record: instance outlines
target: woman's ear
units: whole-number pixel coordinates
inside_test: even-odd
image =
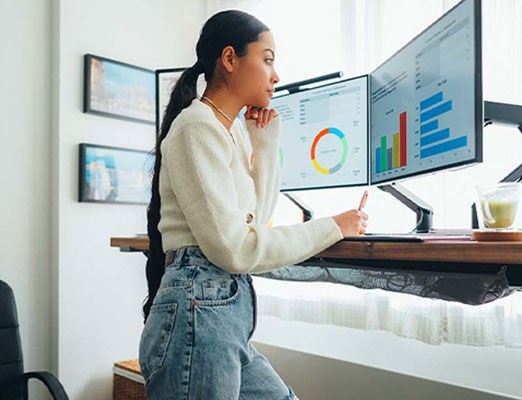
[[[236,64],[236,61],[237,57],[234,48],[231,46],[226,46],[222,51],[221,59],[223,64],[224,69],[228,72],[232,72]]]

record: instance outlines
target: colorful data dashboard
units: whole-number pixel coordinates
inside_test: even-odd
[[[279,154],[281,167],[281,191],[362,185],[368,185],[368,76],[362,76],[274,98],[271,105],[280,115],[282,126]]]
[[[482,160],[483,99],[482,95],[481,32],[481,0],[463,0],[428,27],[368,75],[337,81],[306,89],[296,85],[290,93],[273,98],[270,106],[279,113],[282,125],[280,137],[279,157],[281,169],[281,191],[301,190],[378,184],[473,164]]]
[[[370,107],[371,111],[370,140],[371,183],[379,183],[457,166],[482,160],[482,108],[480,46],[480,3],[476,0],[465,0],[448,12],[375,70],[371,75],[370,90]]]

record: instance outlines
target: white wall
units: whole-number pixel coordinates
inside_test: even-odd
[[[58,225],[59,316],[58,371],[72,399],[110,399],[112,385],[112,363],[118,361],[137,357],[139,336],[142,328],[141,303],[147,292],[144,270],[145,257],[140,254],[122,254],[108,246],[110,237],[145,232],[145,206],[77,203],[78,143],[83,142],[150,150],[154,143],[154,126],[119,120],[82,113],[83,73],[83,54],[90,53],[152,69],[192,65],[195,60],[195,45],[204,16],[201,2],[162,0],[152,2],[144,0],[96,0],[90,1],[68,0],[59,2],[60,25],[60,56],[58,152],[59,156]]]
[[[49,185],[50,168],[51,106],[49,101],[51,86],[49,78],[51,71],[51,23],[50,0],[1,0],[0,5],[0,36],[2,40],[2,55],[0,59],[0,148],[2,154],[0,164],[0,278],[12,286],[16,296],[26,370],[45,369],[49,367],[50,352],[49,348],[50,278],[50,218],[49,213],[51,189]]]
[[[116,361],[136,357],[139,334],[142,328],[141,299],[145,296],[144,257],[140,254],[124,255],[109,247],[109,237],[144,231],[145,207],[77,203],[78,143],[85,142],[150,150],[154,142],[154,126],[127,122],[82,113],[83,73],[83,54],[91,53],[153,69],[188,65],[194,62],[194,45],[205,14],[200,2],[163,0],[151,3],[143,0],[118,1],[3,0],[0,4],[0,25],[2,41],[0,115],[2,159],[0,181],[2,189],[0,223],[0,279],[7,281],[14,289],[17,299],[26,370],[51,369],[58,373],[72,399],[111,399],[112,364]],[[32,398],[45,398],[44,391],[31,390]]]

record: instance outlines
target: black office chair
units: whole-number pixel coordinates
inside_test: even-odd
[[[22,351],[16,307],[13,291],[8,284],[0,280],[0,399],[5,400],[26,400],[29,398],[28,393],[28,380],[34,377],[44,383],[55,400],[68,400],[68,397],[63,387],[56,377],[49,372],[44,371],[24,373]]]

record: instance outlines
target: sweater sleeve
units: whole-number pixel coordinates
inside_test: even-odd
[[[188,122],[179,128],[162,149],[163,159],[166,164],[171,185],[190,229],[202,251],[212,263],[231,273],[260,272],[276,269],[286,265],[298,263],[329,247],[342,238],[342,234],[332,218],[322,218],[305,223],[268,229],[261,223],[246,224],[244,212],[238,208],[236,190],[229,166],[235,151],[232,142],[219,127],[207,122]]]
[[[265,224],[270,220],[277,204],[279,196],[280,180],[280,169],[278,148],[279,144],[280,118],[276,116],[265,128],[257,129],[255,120],[246,120],[246,127],[250,137],[250,141],[252,145],[254,157],[251,173],[255,184],[256,194],[256,221]]]

